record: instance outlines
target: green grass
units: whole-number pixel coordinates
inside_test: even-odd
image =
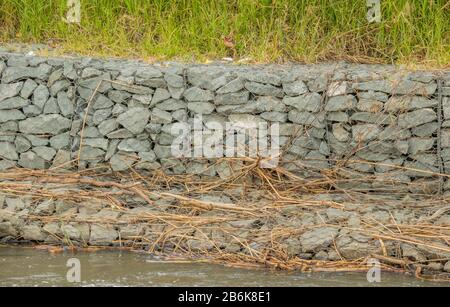
[[[235,40],[237,56],[241,58],[248,57],[258,62],[279,62],[286,61],[315,62],[329,60],[348,60],[358,62],[376,62],[447,67],[450,61],[450,3],[446,0],[382,0],[382,22],[378,24],[367,24],[365,0],[175,0],[82,0],[82,20],[80,25],[66,23],[62,21],[66,8],[66,0],[0,0],[0,41],[46,42],[50,40],[66,50],[92,55],[126,56],[162,59],[204,60],[229,56],[233,53],[223,45],[223,36],[230,35]]]

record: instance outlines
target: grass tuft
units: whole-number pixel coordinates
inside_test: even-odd
[[[230,56],[250,58],[257,62],[282,62],[287,61],[314,62],[330,60],[349,60],[355,62],[409,64],[423,64],[429,66],[448,66],[450,59],[450,6],[447,0],[381,0],[382,22],[369,24],[366,19],[366,1],[332,0],[160,0],[81,0],[82,10],[82,20],[80,25],[64,23],[63,19],[66,9],[66,0],[1,0],[0,8],[0,41],[51,42],[65,50],[90,55],[104,55],[164,59],[202,60]],[[234,47],[227,47],[223,40],[227,36],[234,42]]]

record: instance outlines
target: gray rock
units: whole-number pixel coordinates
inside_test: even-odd
[[[82,79],[78,81],[78,85],[85,88],[89,89],[93,91],[93,90],[97,89],[97,92],[101,93],[105,93],[111,89],[112,87],[119,90],[126,90],[130,91],[131,86],[123,85],[115,83],[111,84],[111,83],[105,80],[111,80],[111,76],[110,73],[106,73],[99,77],[95,77],[87,79]]]
[[[400,114],[398,119],[398,123],[401,128],[410,128],[415,127],[431,122],[435,121],[437,118],[436,112],[431,109],[425,108],[426,109],[421,109],[414,111],[402,114]]]
[[[250,92],[256,95],[263,96],[268,96],[283,97],[283,90],[279,88],[269,84],[263,84],[255,82],[246,82],[245,84],[245,88]]]
[[[48,79],[47,86],[52,87],[50,86],[54,85],[59,79],[60,81],[63,76],[63,69],[58,69],[54,71],[50,74],[50,75]]]
[[[14,161],[6,160],[2,159],[1,161],[0,159],[0,170],[3,171],[13,168],[16,166],[16,162]]]
[[[387,127],[380,133],[379,139],[382,140],[402,140],[410,138],[411,136],[410,130],[408,129],[401,128],[395,125],[391,125]]]
[[[412,129],[412,133],[417,136],[422,137],[429,137],[431,136],[437,131],[438,125],[436,122],[431,122],[417,127],[415,127]]]
[[[276,122],[281,122],[283,123],[287,121],[287,117],[288,117],[287,113],[275,112],[265,112],[260,114],[261,118],[262,118],[269,121]]]
[[[11,109],[19,109],[26,106],[30,104],[30,101],[26,99],[24,99],[20,97],[11,97],[13,98],[8,98],[0,102],[0,110]]]
[[[122,141],[118,144],[118,149],[125,152],[145,152],[150,150],[151,148],[150,142],[147,140],[130,139],[126,139]]]
[[[18,136],[17,136],[14,142],[15,146],[17,152],[20,153],[28,151],[31,147],[31,145],[30,141],[21,135],[20,135]]]
[[[364,257],[368,255],[374,254],[378,254],[381,252],[381,248],[378,246],[377,241],[375,242],[366,236],[355,233],[351,233],[353,234],[339,236],[336,240],[336,244],[337,248],[340,252],[341,256],[347,259],[356,259]]]
[[[112,109],[101,109],[95,111],[92,118],[92,123],[93,121],[94,125],[98,125],[110,117],[112,113]]]
[[[424,83],[408,80],[403,79],[393,84],[392,91],[393,94],[404,95],[417,95],[430,96],[436,92],[437,86],[436,82]]]
[[[154,93],[151,104],[153,106],[162,101],[169,99],[171,96],[171,95],[168,91],[168,90],[160,88],[157,88]]]
[[[23,108],[23,113],[28,117],[33,117],[41,114],[42,112],[42,111],[38,106],[34,105],[28,105],[24,107]]]
[[[168,89],[170,93],[172,98],[177,99],[181,99],[183,96],[185,90],[183,86],[183,88],[177,88],[169,86]]]
[[[68,162],[71,160],[71,154],[69,151],[60,149],[61,150],[58,150],[53,160],[52,168],[60,168],[63,166],[65,166],[65,168],[69,168],[70,166]]]
[[[326,93],[328,97],[338,96],[348,94],[353,92],[353,91],[348,81],[336,81],[331,83],[330,83],[329,87],[328,85],[327,93]]]
[[[114,154],[116,153],[118,144],[120,141],[120,139],[113,139],[109,141],[108,148],[105,155],[105,161],[109,161]]]
[[[281,77],[275,74],[270,73],[262,71],[260,72],[254,72],[242,74],[244,78],[250,81],[269,84],[277,86],[281,85]]]
[[[401,244],[401,246],[402,256],[410,259],[414,261],[424,261],[427,259],[423,254],[422,252],[412,245],[408,244]]]
[[[151,117],[150,122],[153,124],[164,124],[171,123],[172,121],[172,117],[170,113],[159,109],[158,108],[154,108],[151,113]]]
[[[106,135],[111,132],[117,129],[118,128],[118,124],[116,119],[113,118],[113,119],[104,120],[103,122],[98,125],[98,130],[102,135]]]
[[[166,73],[164,76],[164,78],[168,85],[172,87],[179,88],[184,87],[184,81],[183,77],[175,74],[170,73]]]
[[[345,96],[336,96],[329,98],[325,106],[325,110],[328,111],[343,111],[355,109],[357,102],[356,98],[352,95],[347,95]]]
[[[2,101],[8,98],[10,98],[18,95],[23,87],[24,82],[16,82],[18,83],[6,84],[0,84],[0,106],[3,104]]]
[[[0,123],[5,123],[10,121],[19,120],[25,119],[25,116],[21,111],[17,110],[0,110]]]
[[[344,123],[349,121],[350,117],[349,116],[346,112],[327,112],[326,117],[328,121],[332,121]]]
[[[322,75],[321,75],[307,82],[308,87],[311,92],[323,92],[327,89],[327,85],[328,79],[326,76]]]
[[[386,153],[382,153],[374,152],[369,149],[364,149],[366,150],[361,150],[356,153],[356,156],[361,159],[370,161],[375,162],[381,162],[387,160],[390,156],[390,155]]]
[[[29,134],[31,135],[23,135],[31,142],[32,146],[45,146],[49,143],[47,138],[45,137],[41,137],[33,135]]]
[[[163,74],[162,73],[158,68],[150,66],[144,66],[146,67],[139,68],[136,72],[136,77],[142,78],[145,79],[149,79],[162,77]]]
[[[393,88],[392,83],[387,80],[373,80],[369,81],[356,83],[353,84],[353,88],[358,91],[375,91],[387,93],[391,93],[392,89]]]
[[[210,101],[214,99],[214,96],[212,92],[208,90],[204,90],[197,87],[193,87],[188,89],[184,92],[184,97],[190,102]]]
[[[121,153],[116,153],[118,154],[113,155],[110,160],[110,164],[113,171],[122,171],[130,169],[136,162],[138,158],[130,155]]]
[[[136,78],[136,84],[139,84],[145,86],[146,88],[150,87],[151,88],[165,88],[167,87],[166,80],[165,82],[164,78],[154,78],[146,79]]]
[[[70,85],[70,83],[66,80],[58,80],[60,81],[56,81],[50,88],[50,92],[51,96],[56,96],[60,91],[64,91],[68,89]]]
[[[18,233],[14,226],[13,226],[11,222],[1,222],[0,225],[0,238],[3,238],[9,236],[16,237]]]
[[[60,110],[58,106],[57,101],[54,97],[50,97],[47,101],[44,107],[43,112],[45,114],[56,114],[60,113]]]
[[[102,72],[100,70],[90,67],[86,67],[82,72],[81,77],[85,79],[88,78],[94,77],[102,75]]]
[[[4,159],[11,160],[18,160],[18,154],[17,154],[15,145],[11,143],[7,142],[0,142],[0,157]]]
[[[174,120],[180,122],[187,122],[188,118],[188,112],[184,109],[178,109],[180,110],[173,111],[172,114],[171,114]]]
[[[255,102],[256,111],[259,112],[268,112],[272,111],[281,112],[286,112],[288,108],[287,108],[285,104],[282,103],[280,99],[274,97],[266,96],[261,96],[263,97],[258,97],[256,103]]]
[[[3,132],[17,132],[18,130],[18,124],[14,121],[10,121],[2,124],[0,124],[0,131]]]
[[[203,67],[205,66],[195,66],[193,67],[188,67],[186,73],[188,80],[192,85],[201,87],[202,88],[211,88],[211,81],[223,75],[223,67],[213,66]]]
[[[336,139],[341,142],[345,142],[349,140],[350,135],[348,131],[345,129],[344,125],[340,124],[333,124],[332,127],[332,132]]]
[[[431,138],[421,138],[413,137],[408,140],[409,146],[409,153],[412,155],[432,149],[434,145],[435,141],[435,139]]]
[[[32,147],[33,152],[35,152],[38,156],[47,161],[51,161],[55,155],[56,154],[56,150],[50,147],[42,146]]]
[[[214,101],[216,105],[229,105],[244,104],[248,102],[249,96],[249,92],[247,91],[238,91],[240,92],[235,92],[231,93],[216,95],[215,99]]]
[[[113,102],[118,103],[125,103],[132,95],[129,93],[125,91],[112,90],[108,92],[108,98],[112,100]]]
[[[243,89],[244,87],[244,83],[242,79],[241,78],[237,78],[229,82],[220,88],[215,92],[218,94],[227,94],[237,92]]]
[[[35,81],[31,79],[27,79],[24,83],[20,93],[20,96],[25,99],[27,99],[31,96],[38,85]]]
[[[108,148],[108,140],[103,138],[86,138],[84,139],[83,140],[83,146],[89,146],[94,148],[98,148],[102,149],[106,151]]]
[[[44,108],[44,106],[48,99],[50,94],[48,89],[47,87],[43,85],[39,85],[34,91],[33,96],[32,103],[42,109]]]
[[[442,104],[444,116],[445,119],[450,119],[450,97],[444,97],[443,100]]]
[[[47,237],[47,235],[43,230],[38,224],[29,224],[31,225],[27,225],[23,226],[22,231],[22,236],[24,240],[37,241],[44,241]]]
[[[287,96],[298,96],[307,92],[308,92],[308,89],[306,85],[303,81],[299,80],[297,81],[287,83],[283,83],[283,89]]]
[[[29,169],[45,169],[49,166],[47,161],[40,157],[35,153],[32,151],[27,151],[29,152],[21,153],[20,156],[18,163],[21,167]]]
[[[120,130],[116,130],[107,134],[107,138],[112,139],[122,139],[129,138],[133,137],[133,135],[129,130],[125,129],[118,129]]]
[[[323,128],[325,127],[323,114],[315,114],[307,112],[301,112],[297,110],[291,110],[288,114],[288,118],[291,122],[304,125],[310,125],[317,128]]]
[[[21,80],[28,79],[35,79],[46,80],[51,72],[52,67],[46,64],[42,64],[37,67],[9,67],[4,70],[2,76],[2,83],[10,83]]]
[[[100,94],[94,99],[93,105],[92,103],[92,108],[95,110],[101,109],[105,109],[109,108],[113,106],[113,102],[105,96]]]
[[[83,160],[87,161],[92,160],[101,160],[103,159],[105,155],[105,151],[102,150],[98,148],[96,148],[89,146],[84,146],[82,147],[81,148],[80,155],[80,159]]]
[[[17,56],[12,56],[8,58],[7,65],[11,67],[24,67],[29,66],[28,63],[27,59],[25,57]]]
[[[361,98],[358,102],[356,108],[361,111],[367,112],[376,113],[380,112],[382,110],[384,106],[383,102],[377,100],[365,99]]]
[[[101,135],[99,132],[97,127],[85,126],[84,127],[82,131],[81,129],[81,126],[80,129],[81,131],[77,132],[78,135],[83,135],[83,137],[92,138],[101,137]]]
[[[74,67],[73,63],[67,62],[65,62],[63,66],[63,75],[67,78],[71,80],[73,80],[77,78],[77,72],[74,68]]]
[[[443,129],[441,132],[441,145],[443,148],[450,147],[450,129]]]
[[[407,154],[409,150],[409,142],[406,140],[397,140],[396,142],[395,140],[394,146],[399,152],[403,154]]]
[[[74,111],[74,107],[73,103],[68,97],[67,93],[65,92],[59,92],[57,95],[57,102],[62,115],[66,117],[71,117]]]
[[[434,99],[429,99],[425,97],[417,96],[392,96],[386,103],[384,108],[386,112],[391,112],[406,111],[425,108],[429,108],[437,106],[438,102]]]
[[[358,142],[360,141],[365,142],[376,138],[379,134],[381,130],[379,126],[380,125],[370,124],[359,124],[352,126],[352,131],[353,139],[357,141]]]
[[[444,266],[443,270],[446,272],[450,273],[450,261],[447,261]]]
[[[187,104],[188,110],[189,110],[194,113],[199,114],[210,114],[214,111],[215,107],[215,105],[209,102],[190,102]]]
[[[72,225],[68,224],[61,226],[61,230],[65,238],[67,238],[71,240],[81,240],[82,238],[82,232],[77,228]]]
[[[133,102],[137,102],[143,105],[144,106],[150,105],[152,100],[152,95],[148,94],[149,95],[138,95],[136,94],[132,96],[132,100],[129,103],[130,108],[132,103]]]
[[[25,201],[23,199],[19,198],[11,198],[7,197],[6,199],[5,197],[6,206],[9,211],[19,211],[25,209],[26,205]]]
[[[230,77],[228,76],[219,76],[211,81],[210,83],[204,84],[206,86],[203,88],[213,91],[215,91],[223,86],[227,84],[230,79]]]
[[[351,215],[351,213],[340,209],[330,208],[326,210],[326,215],[330,221],[337,222],[339,222],[347,220]]]
[[[145,152],[139,152],[139,154],[138,154],[141,161],[148,162],[152,162],[156,161],[156,154],[152,151],[149,151]]]
[[[145,127],[147,124],[150,117],[150,112],[148,109],[140,108],[133,108],[118,116],[117,121],[119,123],[125,128],[134,134],[139,134],[143,132]]]
[[[302,247],[302,252],[316,252],[320,250],[326,249],[333,241],[336,237],[339,231],[335,228],[329,227],[318,228],[304,233],[300,236],[300,243]]]
[[[292,106],[301,111],[317,112],[320,111],[321,105],[321,99],[322,99],[320,95],[316,93],[309,93],[300,96],[294,97],[285,97],[283,98],[283,102],[285,105]]]
[[[114,116],[118,116],[123,113],[125,113],[128,109],[127,107],[121,104],[118,104],[114,105],[114,106],[112,110],[112,115]]]
[[[166,111],[173,111],[186,108],[186,102],[178,99],[173,99],[173,98],[164,101],[156,105],[156,108]]]
[[[49,115],[41,115],[32,118],[28,118],[24,120],[19,122],[19,129],[22,133],[29,134],[46,134],[55,135],[59,134],[65,130],[70,129],[71,125],[71,121],[57,114],[51,114]]]
[[[378,92],[370,90],[371,91],[359,92],[357,94],[358,98],[361,99],[375,100],[383,102],[387,102],[389,96],[386,94],[382,92]]]
[[[47,200],[42,202],[34,209],[33,213],[36,215],[50,215],[54,213],[55,209],[55,205],[53,200]]]
[[[118,233],[112,226],[93,224],[92,226],[91,224],[91,229],[89,243],[92,245],[112,245],[113,241],[117,239],[118,237]]]
[[[171,146],[163,146],[155,143],[154,152],[158,158],[168,158],[172,157],[172,150]]]

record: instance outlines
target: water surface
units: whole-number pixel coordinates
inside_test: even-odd
[[[174,263],[158,262],[148,254],[119,251],[107,251],[51,254],[45,251],[28,248],[0,247],[0,286],[197,286],[331,286],[440,286],[444,284],[422,281],[402,274],[382,273],[381,278],[381,283],[373,284],[368,283],[365,274],[345,273],[308,273],[237,269],[218,265],[187,263]],[[81,266],[81,283],[68,283],[66,276],[67,272],[70,268],[65,265],[70,258],[78,258]]]

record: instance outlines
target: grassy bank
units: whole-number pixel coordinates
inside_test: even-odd
[[[0,5],[0,41],[50,42],[68,50],[84,54],[140,57],[144,58],[201,60],[235,55],[240,58],[249,57],[259,62],[295,60],[305,62],[342,59],[360,62],[378,62],[404,64],[421,64],[429,66],[446,66],[450,61],[450,3],[446,0],[381,0],[382,22],[369,24],[366,19],[366,0],[221,0],[208,1],[200,0],[153,0],[149,1],[133,0],[81,0],[82,10],[81,25],[66,24],[62,19],[66,11],[66,0],[1,0]],[[228,48],[224,42],[225,35],[233,39],[236,48]]]

